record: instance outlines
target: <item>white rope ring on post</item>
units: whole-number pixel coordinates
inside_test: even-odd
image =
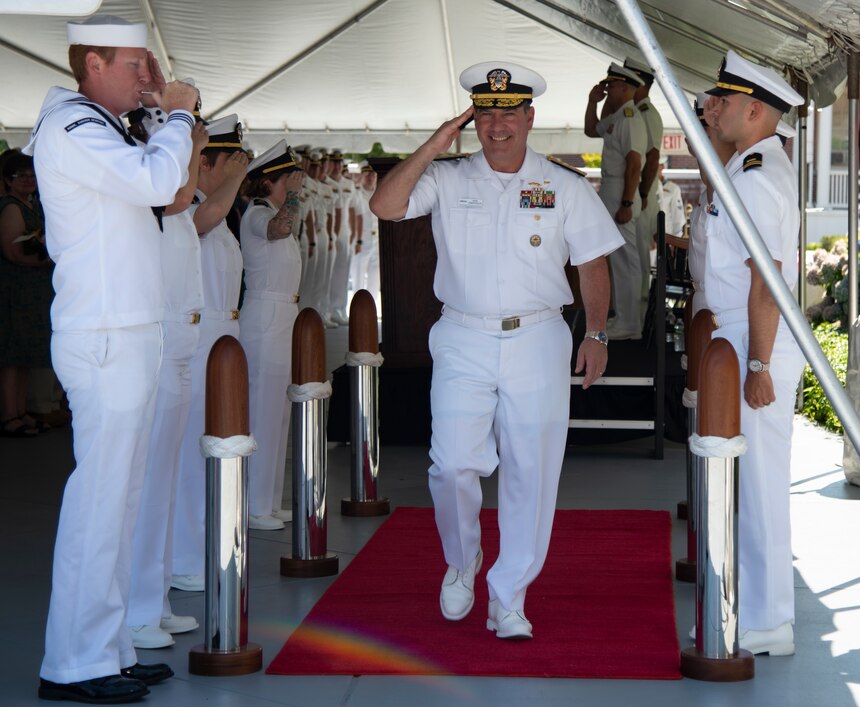
[[[224,459],[250,456],[257,448],[257,443],[252,435],[236,435],[226,438],[222,438],[209,435],[202,435],[199,444],[202,457]]]
[[[697,405],[697,391],[692,391],[685,387],[683,393],[682,397],[683,407],[695,409]]]
[[[331,382],[327,381],[324,382],[311,382],[300,385],[294,384],[289,385],[287,391],[288,399],[292,402],[306,402],[312,400],[331,398],[332,392]]]
[[[741,435],[731,438],[727,438],[712,436],[703,436],[693,433],[689,438],[689,448],[695,455],[704,458],[732,458],[737,457],[743,454],[747,451],[747,442],[745,436]]]
[[[682,370],[687,371],[688,369],[688,357],[686,353],[685,353],[681,355],[680,360],[680,365],[682,369]]]
[[[361,352],[347,352],[345,357],[346,365],[351,366],[356,366],[365,365],[375,367],[381,366],[383,362],[383,357],[381,353]]]

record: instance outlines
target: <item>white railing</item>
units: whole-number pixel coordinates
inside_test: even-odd
[[[830,178],[830,184],[829,205],[833,208],[847,208],[849,201],[849,175],[847,170],[837,170],[831,169]]]

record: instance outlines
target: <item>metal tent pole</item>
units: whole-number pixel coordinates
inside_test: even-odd
[[[858,314],[858,282],[857,277],[858,239],[858,93],[860,86],[860,53],[853,52],[848,55],[848,78],[849,138],[849,156],[848,223],[849,271],[848,324],[856,321]],[[849,337],[853,335],[849,327]]]

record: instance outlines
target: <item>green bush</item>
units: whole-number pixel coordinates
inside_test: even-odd
[[[803,406],[801,413],[806,417],[830,430],[838,433],[842,433],[842,426],[812,369],[807,365],[802,376],[803,396]],[[838,322],[825,322],[814,327],[813,331],[825,354],[833,367],[838,378],[844,386],[848,357],[848,330],[840,326]]]
[[[844,234],[840,235],[826,235],[821,237],[820,243],[807,243],[806,250],[813,251],[820,248],[828,251],[832,250],[837,240],[838,241],[847,241],[847,236]]]

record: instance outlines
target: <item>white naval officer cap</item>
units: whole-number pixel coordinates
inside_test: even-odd
[[[784,121],[780,120],[776,128],[776,134],[781,137],[787,139],[795,137],[797,133],[796,129]]]
[[[599,82],[605,84],[617,81],[621,81],[626,83],[635,87],[640,87],[645,85],[645,83],[634,70],[617,65],[619,64],[612,62],[607,71],[607,76]]]
[[[510,62],[498,61],[490,61],[473,65],[462,71],[459,78],[460,85],[469,92],[475,108],[508,108],[517,106],[543,94],[546,89],[546,82],[539,74],[525,67]]]
[[[300,158],[283,138],[274,145],[250,162],[247,168],[247,174],[252,179],[268,178],[274,181],[284,173],[302,170]]]
[[[644,83],[644,85],[648,86],[652,85],[655,77],[653,70],[644,63],[627,56],[622,67],[635,73]]]
[[[715,87],[705,92],[710,95],[721,96],[736,93],[743,93],[774,107],[785,114],[793,106],[803,105],[804,99],[783,78],[772,69],[758,65],[743,58],[733,51],[729,50],[721,66]]]
[[[242,125],[238,118],[238,114],[231,114],[208,123],[207,128],[209,140],[205,149],[221,149],[227,151],[233,151],[243,149],[242,141],[243,135]]]
[[[324,152],[324,149],[319,148],[311,149],[308,155],[309,163],[314,166],[321,164],[322,160],[322,156]]]
[[[147,25],[143,23],[132,23],[121,17],[110,15],[94,15],[81,22],[67,22],[67,35],[69,44],[90,46],[144,48],[147,46]]]

